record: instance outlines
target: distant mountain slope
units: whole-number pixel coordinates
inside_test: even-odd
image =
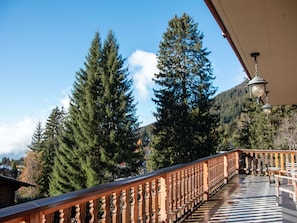
[[[241,112],[243,103],[248,96],[249,98],[249,94],[247,86],[246,87],[248,80],[244,81],[240,84],[234,87],[215,96],[215,100],[214,107],[218,107],[220,119],[220,123],[225,124],[227,124],[231,122],[231,121],[240,117]],[[146,126],[144,126],[139,129],[139,132],[142,136],[143,134],[148,136],[150,139],[152,135],[153,123]]]
[[[219,94],[215,97],[215,100],[214,107],[218,107],[219,110],[220,122],[226,124],[239,117],[241,113],[243,103],[248,96],[249,98],[249,94],[248,89],[246,85],[248,81],[246,80],[240,84],[230,89]]]

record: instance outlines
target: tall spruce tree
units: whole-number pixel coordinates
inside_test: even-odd
[[[33,134],[31,144],[27,146],[28,148],[34,152],[41,152],[43,149],[43,135],[44,129],[42,127],[42,123],[39,121],[37,124],[36,128]]]
[[[136,145],[137,139],[136,134],[139,126],[136,115],[136,109],[131,89],[132,84],[132,80],[128,78],[129,74],[127,68],[124,68],[124,60],[119,53],[119,47],[113,32],[109,31],[106,41],[104,43],[102,54],[102,61],[103,73],[101,76],[103,92],[101,99],[100,97],[101,110],[103,117],[100,123],[102,135],[101,146],[101,158],[105,163],[107,170],[111,175],[112,180],[113,179],[120,176],[126,176],[132,172],[136,172],[136,169],[141,165],[144,156],[141,150],[136,152]],[[124,167],[130,171],[122,171]]]
[[[120,165],[124,163],[133,169],[141,160],[138,153],[135,153],[136,147],[136,141],[135,134],[138,127],[131,89],[131,80],[128,79],[127,69],[123,69],[124,61],[118,53],[118,45],[113,34],[110,30],[102,50],[99,33],[96,33],[86,58],[85,67],[77,73],[71,100],[69,112],[61,137],[61,146],[57,152],[53,175],[50,186],[51,195],[93,186],[110,181],[119,176]]]
[[[99,165],[100,159],[95,160],[92,167],[86,168],[85,164],[90,158],[90,156],[96,156],[98,159],[98,153],[96,153],[99,143],[98,124],[98,120],[102,116],[100,116],[98,107],[101,106],[97,101],[101,91],[100,73],[102,73],[100,64],[101,58],[101,41],[99,33],[96,32],[84,64],[84,69],[81,68],[76,74],[76,79],[73,86],[74,87],[71,98],[68,117],[65,119],[64,128],[60,138],[60,147],[56,153],[56,156],[53,174],[50,184],[50,194],[54,195],[84,188],[100,183],[99,178],[100,176],[99,171],[96,181],[87,176],[90,175],[94,176]],[[92,154],[88,153],[91,149]]]
[[[41,196],[45,197],[49,196],[49,186],[50,178],[52,174],[54,164],[54,160],[56,153],[57,148],[58,149],[59,145],[58,136],[60,135],[63,119],[63,118],[65,114],[62,107],[61,111],[58,107],[55,107],[50,114],[47,120],[43,134],[43,143],[42,156],[42,160],[44,164],[43,166],[41,178],[39,180],[39,184]]]
[[[207,57],[209,53],[202,45],[203,34],[198,30],[198,26],[188,14],[184,14],[180,17],[175,16],[168,24],[167,30],[163,35],[163,41],[160,42],[160,48],[158,56],[158,65],[159,73],[155,74],[154,80],[157,86],[154,90],[155,96],[153,100],[156,104],[157,108],[155,115],[156,119],[153,143],[153,152],[150,161],[154,169],[156,169],[180,163],[188,162],[215,153],[215,148],[217,135],[216,133],[217,115],[209,112],[213,102],[212,98],[216,91],[212,85],[213,77],[211,64]]]

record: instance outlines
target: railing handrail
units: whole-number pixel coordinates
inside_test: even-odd
[[[160,177],[174,171],[194,165],[198,163],[207,161],[216,158],[220,156],[225,156],[230,153],[236,152],[238,150],[234,150],[228,151],[223,153],[217,154],[199,159],[190,163],[180,164],[168,167],[151,172],[136,176],[126,178],[121,180],[99,185],[89,188],[79,190],[51,197],[35,200],[20,204],[15,205],[0,209],[0,221],[6,221],[13,218],[20,217],[25,215],[29,215],[35,212],[39,212],[53,207],[73,202],[77,203],[82,201],[87,200],[94,196],[103,195],[111,191],[114,191],[122,187],[126,187],[130,185],[137,184],[141,183],[143,181],[147,181],[151,179]]]
[[[260,150],[254,149],[239,149],[237,150],[241,152],[254,153],[268,153],[266,152],[275,153],[296,153],[297,155],[297,150],[273,150],[275,149],[269,150],[264,150],[258,149]]]

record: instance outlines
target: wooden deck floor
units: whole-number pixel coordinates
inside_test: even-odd
[[[223,189],[217,193],[195,211],[186,219],[182,222],[189,223],[199,222],[203,223],[208,222],[213,223],[218,222],[263,222],[276,223],[280,222],[291,223],[297,223],[297,214],[296,207],[293,201],[289,198],[287,194],[283,194],[281,197],[281,206],[276,206],[275,188],[274,184],[269,185],[268,177],[264,176],[240,175],[237,176],[227,185]]]

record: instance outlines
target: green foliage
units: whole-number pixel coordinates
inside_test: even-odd
[[[163,40],[160,44],[160,48],[158,56],[158,63],[159,73],[155,74],[154,80],[158,87],[154,89],[155,97],[153,100],[157,106],[157,112],[154,114],[157,120],[154,131],[152,156],[149,164],[153,169],[157,169],[175,164],[188,162],[214,153],[215,149],[217,135],[215,130],[217,119],[215,113],[210,114],[210,109],[213,103],[212,97],[216,90],[212,85],[213,76],[211,65],[207,57],[209,53],[202,45],[203,34],[198,31],[198,26],[188,15],[184,14],[179,18],[176,16],[169,22],[167,30],[163,36]]]
[[[273,106],[272,114],[268,115],[264,114],[261,107],[262,107],[261,103],[257,103],[255,99],[250,97],[245,99],[245,101],[242,106],[242,110],[240,118],[234,120],[229,124],[225,124],[225,129],[224,133],[229,132],[225,137],[234,147],[239,147],[247,149],[261,149],[265,150],[278,149],[278,145],[282,144],[280,138],[285,138],[279,133],[281,132],[280,127],[284,125],[286,118],[291,117],[296,111],[296,106],[292,105],[288,106]]]
[[[70,125],[73,124],[69,121],[69,117],[67,117],[64,123],[64,127],[58,138],[60,143],[59,147],[56,151],[56,155],[54,161],[53,171],[49,186],[49,191],[51,196],[73,191],[80,189],[85,188],[86,177],[84,175],[82,171],[80,171],[80,165],[78,155],[74,153],[76,153],[76,149],[74,139],[74,135],[71,129]]]
[[[110,31],[102,48],[99,33],[97,32],[91,44],[84,68],[77,72],[71,99],[69,114],[65,122],[65,126],[60,138],[61,145],[57,151],[52,179],[50,183],[50,190],[52,195],[88,187],[111,181],[118,177],[122,177],[135,172],[138,167],[143,161],[143,153],[140,151],[136,152],[136,132],[138,128],[134,99],[132,96],[131,85],[132,83],[128,76],[127,68],[123,68],[124,61],[118,51],[119,47],[112,31]],[[122,169],[130,169],[123,174]]]
[[[43,150],[43,131],[44,131],[42,127],[42,123],[39,121],[36,127],[36,129],[33,134],[31,143],[32,144],[28,145],[28,148],[34,152],[39,152]]]
[[[232,123],[232,121],[236,120],[239,118],[242,111],[242,107],[246,99],[249,98],[249,94],[247,86],[246,86],[248,81],[246,80],[240,84],[230,89],[219,94],[215,97],[215,101],[212,110],[214,109],[218,109],[219,110],[220,122],[221,125]]]
[[[61,110],[57,107],[55,107],[52,111],[47,120],[43,134],[43,141],[42,156],[43,166],[41,178],[39,180],[40,194],[44,197],[48,197],[49,195],[49,185],[53,170],[55,155],[56,157],[56,151],[59,147],[60,144],[58,140],[58,136],[59,136],[61,131],[63,120],[65,113],[62,108]]]

